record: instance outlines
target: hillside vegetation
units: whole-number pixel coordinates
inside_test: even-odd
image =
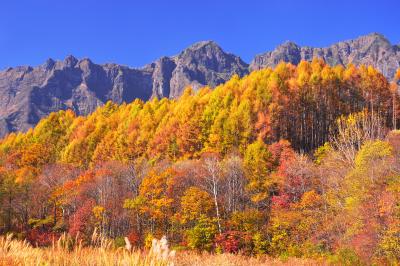
[[[13,232],[16,237],[27,240],[34,246],[49,246],[64,233],[81,241],[82,246],[89,248],[93,231],[97,230],[117,247],[125,245],[124,236],[137,248],[150,247],[152,238],[166,235],[173,249],[201,251],[286,258],[297,257],[320,259],[339,264],[400,263],[400,132],[391,129],[396,128],[399,102],[396,82],[400,77],[399,70],[395,82],[391,84],[374,67],[332,67],[315,58],[311,63],[302,61],[298,66],[282,63],[275,68],[258,70],[241,79],[237,76],[214,89],[204,88],[197,92],[188,87],[178,100],[156,99],[146,102],[138,100],[128,104],[117,105],[109,102],[87,117],[80,117],[69,111],[54,112],[27,133],[10,134],[0,142],[0,233]]]

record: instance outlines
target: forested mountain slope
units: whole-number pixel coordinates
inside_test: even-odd
[[[251,63],[249,68],[252,70],[268,67],[273,67],[282,61],[297,64],[302,60],[310,61],[316,57],[320,58],[332,66],[337,65],[346,65],[351,64],[358,65],[370,65],[378,69],[385,76],[392,81],[396,71],[400,66],[400,50],[399,45],[391,44],[389,40],[385,38],[382,34],[376,33],[372,33],[352,40],[348,40],[336,43],[328,47],[322,48],[306,46],[300,46],[293,42],[288,41],[279,46],[274,50],[263,54],[257,55]]]
[[[224,51],[213,41],[198,42],[187,48],[177,55],[169,57],[163,57],[141,68],[132,68],[116,64],[107,64],[99,65],[86,58],[79,60],[70,55],[62,61],[56,61],[49,59],[42,65],[35,67],[25,66],[6,69],[0,72],[0,137],[10,132],[20,131],[24,132],[37,124],[40,119],[55,111],[71,109],[78,115],[87,115],[110,100],[119,104],[125,102],[130,104],[136,97],[146,101],[153,97],[162,98],[178,98],[188,85],[196,90],[208,85],[211,89],[227,81],[235,74],[242,77],[250,71],[267,67],[274,67],[281,61],[297,64],[302,60],[310,61],[316,57],[323,58],[330,66],[341,65],[345,66],[351,63],[357,66],[364,64],[374,66],[392,82],[396,69],[400,66],[400,50],[398,45],[393,45],[383,35],[373,33],[353,40],[336,43],[327,48],[321,48],[301,47],[294,43],[287,42],[279,46],[273,51],[256,56],[249,66],[238,57]]]
[[[302,61],[296,66],[282,62],[274,69],[268,68],[253,72],[243,78],[236,76],[213,90],[206,87],[196,92],[188,87],[178,99],[154,99],[147,102],[138,99],[128,104],[108,103],[87,116],[77,116],[70,110],[53,113],[26,133],[12,133],[0,142],[0,232],[14,232],[38,245],[48,245],[53,237],[65,232],[88,242],[94,229],[120,243],[122,237],[128,236],[134,245],[143,246],[154,236],[167,235],[171,243],[179,248],[223,252],[241,252],[245,254],[268,254],[272,256],[325,257],[338,264],[343,259],[357,263],[394,263],[400,259],[399,246],[400,136],[398,131],[389,132],[397,122],[399,101],[395,83],[390,84],[382,74],[372,67],[338,66],[332,67],[315,58],[311,63]],[[400,78],[400,70],[395,77]]]
[[[56,61],[49,59],[42,65],[35,67],[23,67],[9,68],[0,72],[0,136],[13,131],[25,131],[35,125],[42,118],[55,111],[71,109],[78,115],[87,115],[110,100],[116,103],[131,102],[138,97],[145,101],[153,97],[166,97],[171,98],[178,97],[186,86],[190,85],[196,89],[208,85],[214,87],[228,80],[235,74],[242,76],[248,73],[248,66],[238,57],[225,52],[215,43],[211,41],[197,43],[189,47],[176,56],[170,57],[163,57],[141,68],[136,69],[116,64],[97,65],[87,58],[79,60],[70,55],[62,61]]]

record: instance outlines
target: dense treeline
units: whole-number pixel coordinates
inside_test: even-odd
[[[310,63],[302,61],[298,66],[282,63],[275,68],[256,71],[241,79],[234,77],[228,82],[212,90],[206,87],[195,94],[189,87],[178,100],[156,99],[145,103],[139,100],[118,106],[110,102],[87,117],[77,117],[70,111],[55,112],[27,133],[11,134],[0,142],[0,231],[15,232],[39,245],[48,244],[52,236],[64,232],[87,239],[95,228],[120,243],[123,236],[127,236],[138,246],[146,245],[150,237],[165,235],[177,246],[202,250],[258,254],[265,253],[277,256],[317,256],[335,254],[352,260],[397,262],[400,258],[400,196],[399,163],[400,135],[395,131],[385,135],[397,122],[397,85],[391,84],[372,67],[330,67],[318,59]]]

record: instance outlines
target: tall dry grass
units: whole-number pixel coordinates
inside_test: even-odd
[[[140,266],[144,265],[165,266],[169,266],[174,265],[174,258],[169,256],[170,254],[165,255],[165,249],[160,247],[159,241],[155,241],[155,246],[146,252],[135,250],[129,251],[124,248],[115,248],[112,241],[94,233],[92,237],[90,246],[83,247],[82,243],[76,239],[70,239],[67,235],[63,235],[57,242],[53,243],[52,247],[46,248],[37,248],[33,247],[26,241],[13,240],[12,235],[9,235],[0,237],[0,266],[27,265],[35,265],[39,266],[56,265],[70,266],[93,265],[119,265],[124,266],[131,265]]]
[[[177,253],[176,260],[176,265],[185,266],[259,266],[263,265],[280,266],[284,265],[289,266],[305,266],[328,265],[323,261],[318,261],[309,259],[291,258],[283,261],[277,258],[272,258],[267,256],[259,257],[251,257],[233,254],[226,253],[222,254],[209,254],[207,253],[201,254],[189,252],[181,252]]]
[[[92,237],[90,245],[84,247],[80,241],[76,238],[74,239],[64,235],[49,248],[38,248],[32,247],[27,241],[14,240],[12,235],[0,236],[0,266],[27,265],[41,266],[54,265],[70,266],[115,265],[119,265],[128,266],[132,265],[171,266],[211,266],[216,265],[220,266],[281,265],[324,265],[315,261],[292,258],[284,262],[267,257],[257,258],[252,258],[239,255],[227,254],[212,255],[206,253],[200,254],[192,252],[178,252],[175,256],[175,251],[170,251],[165,237],[160,240],[153,240],[152,247],[149,251],[129,250],[125,248],[115,248],[111,240],[103,237],[95,232]]]

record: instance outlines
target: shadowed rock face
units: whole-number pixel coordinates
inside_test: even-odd
[[[254,59],[250,65],[250,70],[254,70],[266,67],[273,67],[281,61],[290,62],[297,65],[301,60],[311,61],[315,57],[323,58],[328,64],[333,65],[341,64],[346,65],[350,63],[357,65],[365,64],[366,65],[371,65],[378,69],[389,79],[393,78],[396,70],[400,65],[400,50],[398,45],[393,45],[382,35],[377,33],[374,33],[352,40],[345,41],[337,43],[325,48],[301,47],[292,42],[287,42],[279,46],[273,51],[258,55]]]
[[[235,74],[242,76],[248,73],[248,65],[242,61],[239,57],[225,52],[213,41],[203,41],[195,44],[186,49],[176,56],[172,57],[163,57],[147,67],[153,69],[153,96],[161,98],[162,97],[176,98],[181,95],[185,87],[190,86],[195,90],[205,86],[214,87],[229,80]]]
[[[172,73],[172,76],[170,80],[170,94],[165,96],[172,98],[178,97],[182,92],[182,88],[189,86],[196,90],[207,85],[211,87],[214,87],[230,79],[235,74],[242,76],[248,73],[248,65],[242,61],[239,57],[224,52],[215,42],[209,41],[197,43],[186,49],[177,56],[173,57],[176,66]]]
[[[247,73],[248,66],[239,57],[226,53],[214,42],[208,41],[198,43],[181,52],[178,56],[161,58],[155,62],[139,69],[135,69],[115,64],[98,65],[87,59],[79,60],[72,56],[68,56],[64,61],[56,61],[49,59],[42,65],[35,67],[23,67],[9,68],[0,72],[0,136],[15,131],[25,131],[33,126],[42,118],[52,112],[60,110],[71,109],[79,115],[89,114],[109,100],[117,103],[130,102],[137,98],[147,100],[153,97],[177,97],[181,94],[185,87],[190,85],[195,89],[208,85],[213,87],[230,79],[232,75],[236,73],[242,76]]]
[[[110,99],[118,103],[131,101],[136,98],[149,99],[152,92],[152,72],[147,70],[138,70],[113,64],[97,65],[86,59],[78,60],[72,56],[68,56],[64,61],[47,60],[44,64],[34,68],[30,67],[22,67],[10,68],[0,73],[0,135],[15,131],[25,131],[34,125],[43,117],[54,111],[70,109],[81,115],[89,114]]]
[[[152,97],[161,97],[175,98],[181,95],[185,87],[190,86],[196,90],[206,85],[214,87],[228,80],[235,74],[242,76],[246,75],[249,71],[267,67],[273,67],[281,61],[289,62],[296,64],[303,60],[311,61],[314,56],[322,58],[331,65],[352,63],[356,65],[364,64],[376,66],[390,80],[394,75],[395,71],[400,65],[400,45],[392,45],[385,37],[377,33],[373,33],[356,39],[338,43],[326,48],[301,47],[292,42],[287,42],[279,46],[273,51],[256,56],[251,63],[250,67],[237,56],[224,52],[215,42],[207,41],[197,43],[189,47],[176,56],[170,57],[163,57],[139,69],[135,69],[115,64],[98,65],[87,59],[79,60],[70,55],[63,61],[56,61],[49,59],[42,65],[35,67],[26,66],[10,68],[0,72],[0,137],[10,132],[17,131],[25,131],[35,125],[42,118],[52,112],[60,110],[71,109],[79,115],[87,115],[109,100],[119,103],[133,101],[136,97],[146,101]]]

